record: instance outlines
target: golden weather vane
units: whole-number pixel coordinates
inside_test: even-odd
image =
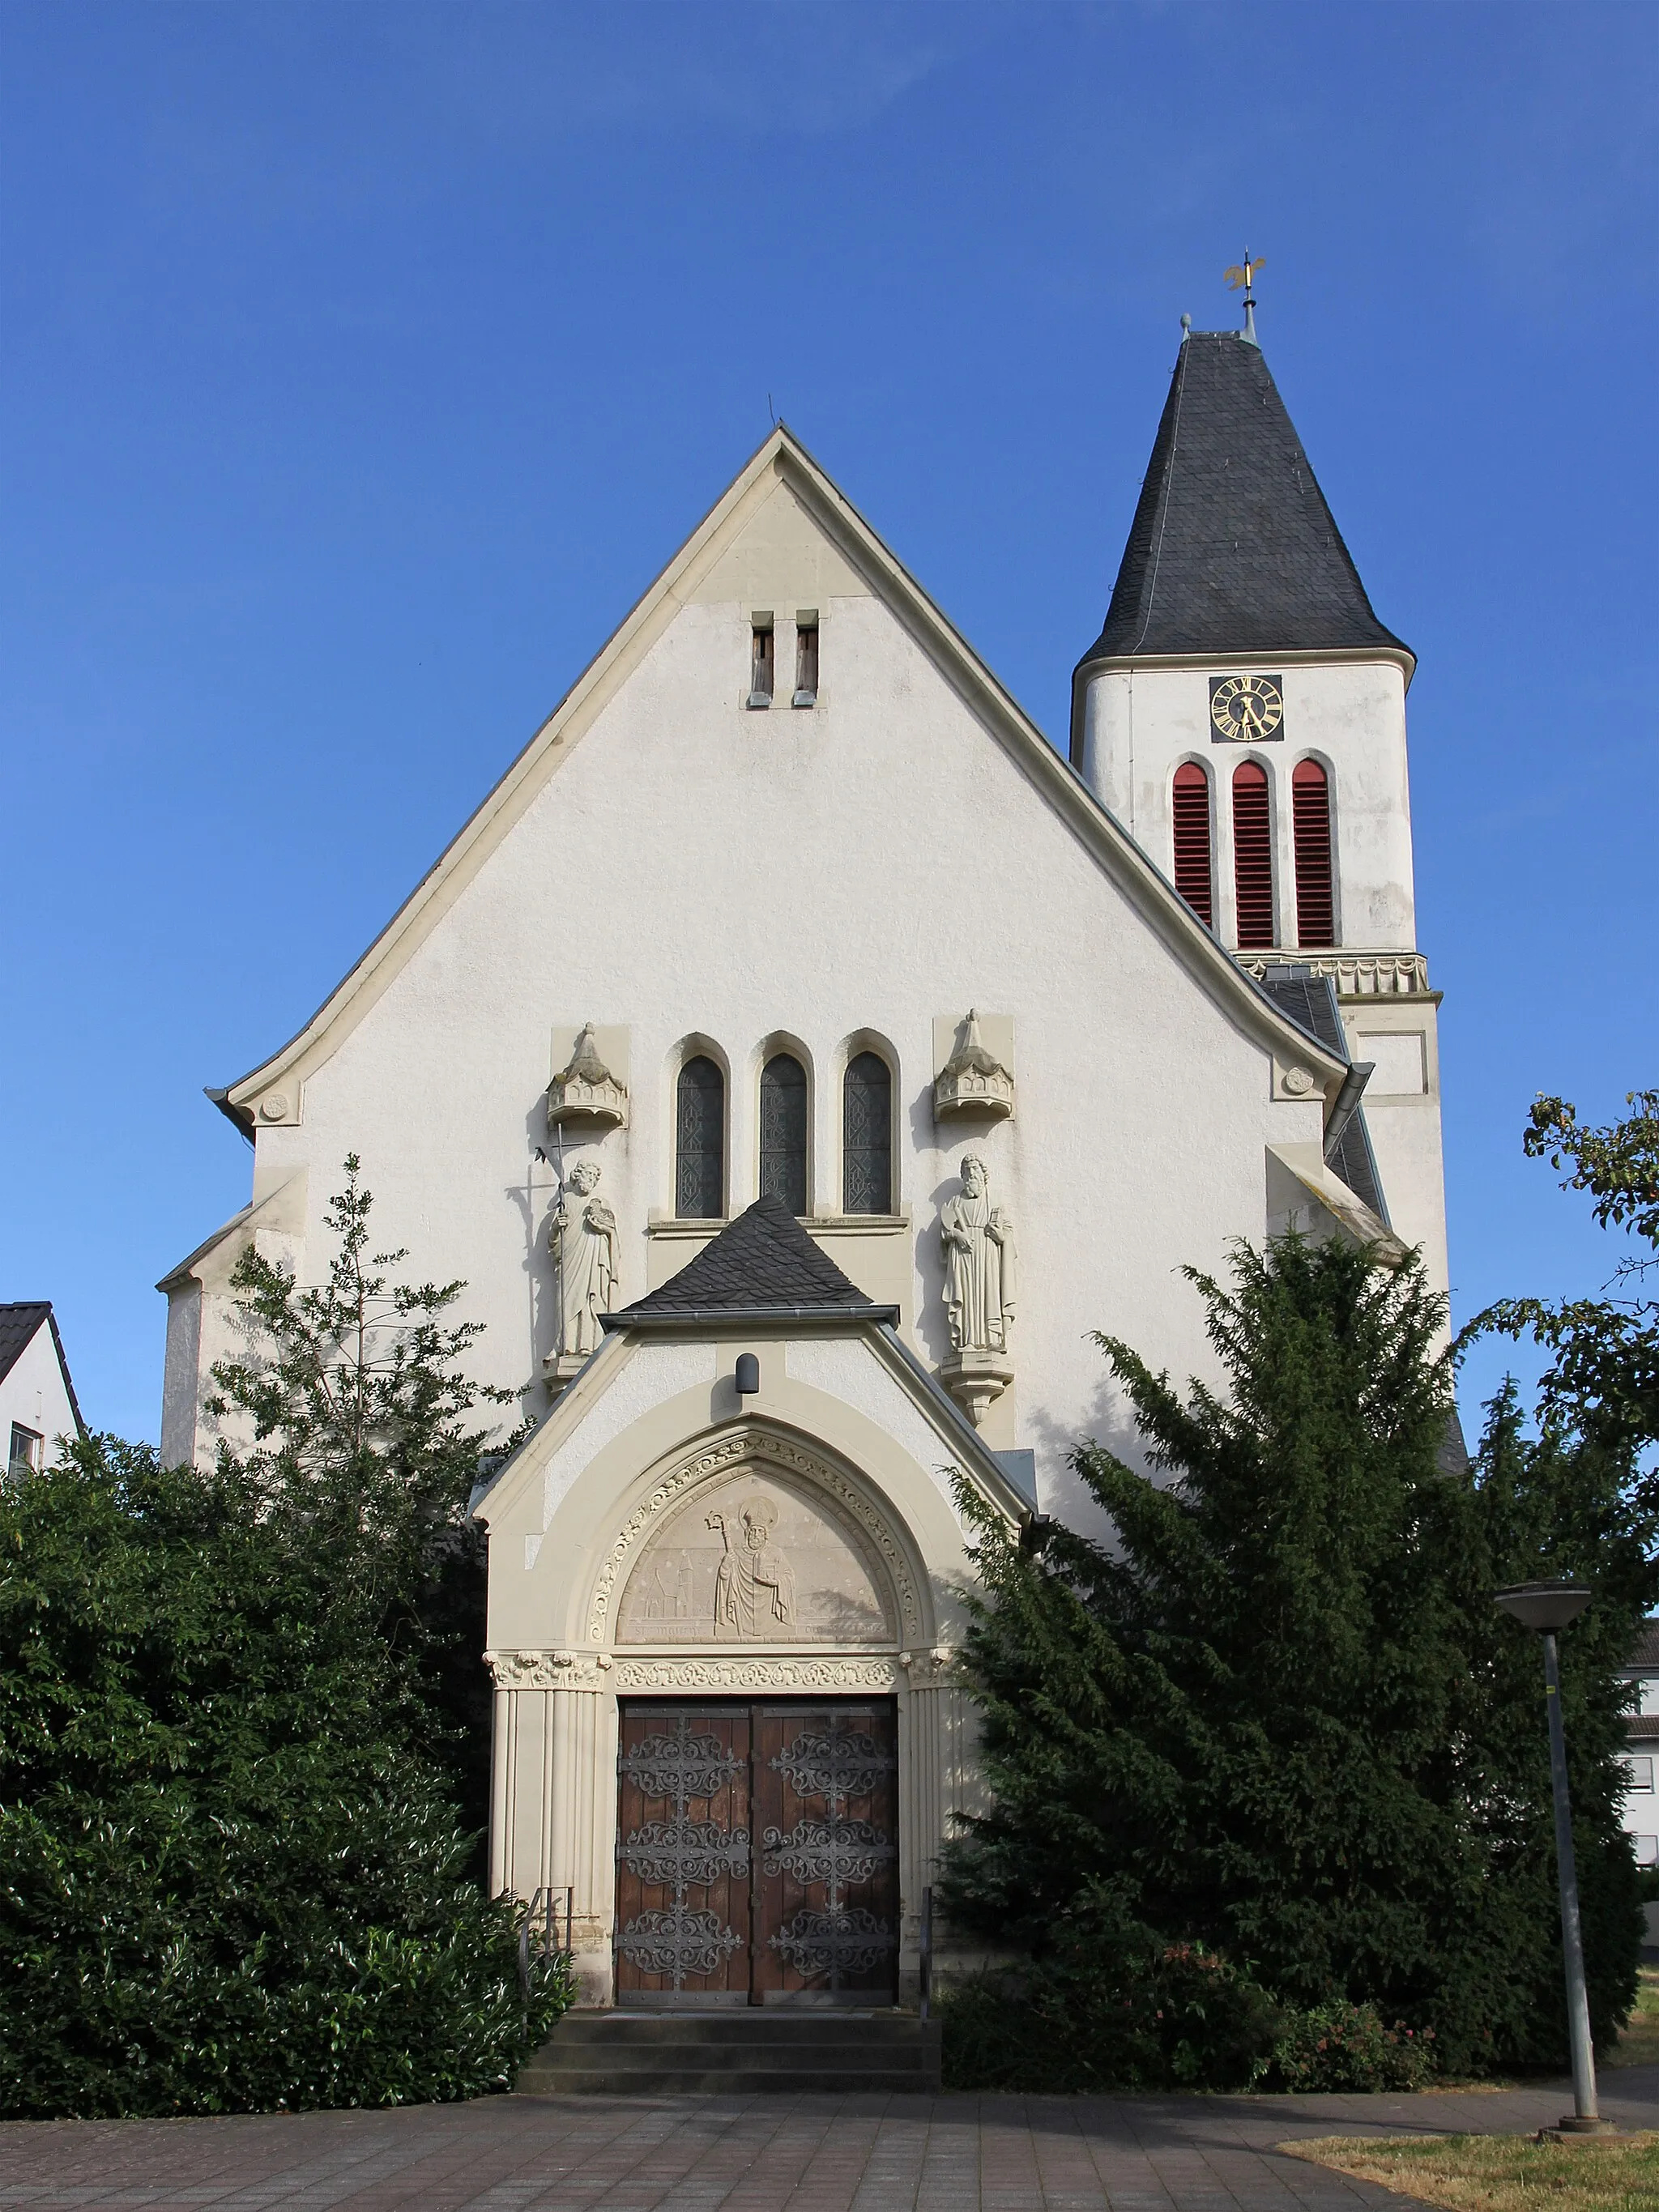
[[[1254,322],[1253,281],[1257,271],[1265,265],[1265,257],[1251,258],[1247,251],[1241,264],[1230,265],[1223,274],[1228,288],[1235,290],[1243,289],[1244,313],[1243,337],[1254,343],[1256,337]]]

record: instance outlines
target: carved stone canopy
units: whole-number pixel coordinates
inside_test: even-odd
[[[593,1024],[586,1024],[577,1036],[569,1064],[552,1079],[546,1096],[549,1127],[568,1121],[582,1121],[612,1127],[624,1124],[628,1115],[627,1085],[605,1066],[596,1044]]]
[[[965,1112],[989,1118],[1005,1118],[1013,1114],[1014,1083],[1012,1075],[986,1046],[981,1034],[978,1012],[969,1009],[962,1040],[934,1080],[934,1111],[937,1118]]]

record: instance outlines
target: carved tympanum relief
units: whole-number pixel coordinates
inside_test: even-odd
[[[897,1633],[882,1572],[861,1536],[822,1498],[810,1497],[768,1469],[749,1465],[723,1482],[701,1487],[648,1541],[626,1581],[617,1620],[618,1644],[872,1644],[894,1642]]]
[[[941,1213],[941,1237],[945,1273],[945,1301],[951,1353],[941,1370],[944,1380],[975,1423],[1013,1377],[1007,1344],[1016,1310],[1016,1257],[1012,1220],[1006,1209],[994,1203],[986,1163],[971,1153],[961,1162],[961,1192],[945,1203]]]

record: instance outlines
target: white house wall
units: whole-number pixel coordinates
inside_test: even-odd
[[[79,1426],[64,1380],[51,1324],[44,1316],[38,1328],[0,1382],[0,1450],[9,1450],[11,1428],[15,1423],[44,1439],[44,1464],[50,1465],[58,1458],[59,1439],[75,1440]]]

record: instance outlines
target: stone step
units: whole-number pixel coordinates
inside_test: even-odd
[[[723,2012],[580,2012],[567,2014],[521,2071],[516,2087],[520,2094],[676,2094],[769,2091],[937,2091],[940,2068],[940,2026],[904,2014],[789,2013],[757,2008]]]

